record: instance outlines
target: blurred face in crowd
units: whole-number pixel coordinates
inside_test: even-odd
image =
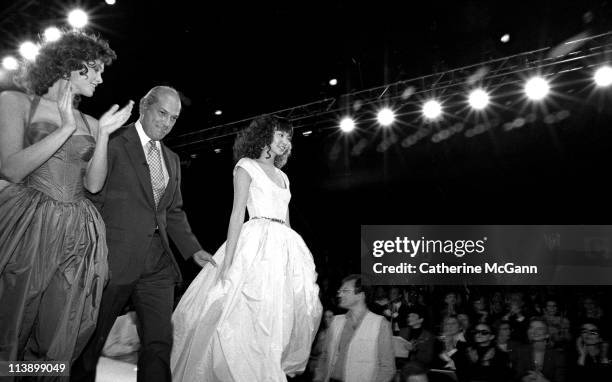
[[[546,302],[545,309],[546,314],[552,316],[556,315],[558,311],[558,306],[556,301],[555,301],[550,300]]]
[[[448,293],[445,297],[445,300],[444,300],[447,305],[455,305],[457,302],[457,298],[456,294],[452,293]]]
[[[585,345],[593,345],[598,344],[601,342],[599,329],[594,325],[589,323],[582,325],[581,330],[581,337]]]
[[[324,312],[324,316],[323,318],[325,322],[326,326],[326,327],[330,327],[331,324],[333,320],[334,316],[333,312],[331,310],[327,310]]]
[[[528,334],[528,338],[530,342],[540,342],[547,341],[549,336],[548,329],[547,325],[541,321],[532,321],[529,326],[527,334]]]
[[[518,293],[514,293],[509,296],[507,303],[510,310],[514,312],[515,311],[520,311],[522,308],[524,304],[523,302],[522,295]]]
[[[378,286],[375,291],[375,299],[377,300],[381,300],[387,297],[386,295],[387,295],[385,290],[384,287],[380,286]]]
[[[419,314],[412,312],[411,311],[408,315],[407,320],[408,325],[412,328],[420,328],[423,322],[423,318],[419,316]]]
[[[399,288],[394,287],[390,289],[389,294],[389,299],[393,301],[399,298],[401,294]]]
[[[462,330],[465,331],[470,327],[470,320],[468,315],[462,313],[457,315],[457,318],[460,324]]]
[[[595,310],[596,306],[595,301],[591,298],[586,298],[583,303],[584,308],[586,312],[592,312]]]
[[[488,346],[491,342],[493,340],[494,336],[489,326],[485,324],[478,324],[475,329],[474,336],[474,340],[477,345],[482,346]]]
[[[511,328],[509,323],[503,323],[499,325],[498,334],[498,343],[506,343],[510,337],[511,335]]]
[[[474,299],[473,306],[475,311],[484,311],[485,309],[485,302],[484,298],[479,298],[475,300]]]

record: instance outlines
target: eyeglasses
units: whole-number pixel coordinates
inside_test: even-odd
[[[592,330],[586,329],[582,329],[581,332],[583,334],[599,335],[599,331],[596,329],[590,329]]]
[[[490,335],[491,333],[491,331],[487,330],[477,330],[473,333],[480,335]]]

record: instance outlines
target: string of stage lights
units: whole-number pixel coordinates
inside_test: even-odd
[[[560,91],[567,80],[562,77],[569,74],[583,73],[581,82],[591,85],[593,90],[609,88],[612,83],[612,68],[609,64],[609,57],[612,50],[612,31],[595,36],[580,35],[555,47],[545,48],[429,75],[324,99],[270,113],[288,118],[306,136],[313,133],[313,127],[323,124],[336,127],[344,134],[368,130],[390,132],[392,136],[404,135],[401,142],[403,147],[407,147],[430,135],[433,142],[438,142],[460,132],[470,138],[500,124],[495,122],[494,112],[503,109],[524,109],[530,105],[545,109],[556,98],[568,96]],[[251,117],[215,126],[178,136],[167,143],[180,152],[195,152],[212,147],[217,153],[221,150],[213,142],[233,135],[250,121]],[[68,12],[67,21],[72,28],[81,29],[88,25],[88,14],[79,8]],[[22,60],[35,60],[39,47],[29,40],[19,45],[19,53]],[[7,56],[2,59],[1,78],[5,71],[13,71],[19,68],[19,60],[13,56]],[[48,27],[43,34],[45,41],[54,41],[61,37],[61,31],[55,27]],[[521,117],[512,122],[504,124],[505,131],[522,126]],[[548,120],[561,119],[568,115],[567,111],[561,110],[556,117],[547,116]],[[472,121],[473,128],[465,128]],[[214,113],[219,116],[222,111],[218,110]],[[112,5],[115,1],[109,0],[107,4]]]
[[[76,8],[67,12],[66,20],[69,26],[74,29],[83,29],[89,24],[89,15],[84,9]],[[39,46],[30,39],[19,44],[18,52],[21,57],[21,59],[31,61],[35,60],[39,50]],[[7,55],[2,58],[0,70],[0,77],[4,77],[5,71],[11,72],[19,69],[19,59],[13,55]],[[62,33],[60,29],[54,26],[50,26],[43,31],[42,36],[45,42],[55,41],[61,38]],[[36,6],[37,1],[30,1],[21,7],[25,9],[32,6]],[[105,3],[110,6],[115,4],[117,0],[105,0]],[[19,13],[20,9],[13,9],[14,13]]]
[[[80,9],[74,9],[68,13],[67,18],[68,24],[75,29],[83,29],[88,23],[88,16],[86,12]],[[19,53],[22,59],[31,61],[35,60],[38,53],[39,47],[37,44],[31,41],[24,41],[19,46]],[[11,71],[17,70],[19,67],[19,61],[14,55],[8,55],[2,58],[2,66],[4,70]],[[55,41],[61,38],[61,30],[54,26],[50,26],[44,30],[43,37],[45,42]]]
[[[593,92],[609,88],[612,83],[612,68],[609,63],[609,57],[612,52],[612,31],[595,36],[579,36],[554,47],[544,48],[451,70],[342,95],[336,98],[331,97],[310,103],[269,113],[287,118],[306,136],[312,134],[315,125],[333,126],[347,136],[355,131],[383,131],[383,138],[386,130],[392,135],[403,134],[402,147],[408,147],[429,136],[433,142],[438,142],[462,131],[466,137],[474,136],[501,124],[494,116],[491,111],[512,110],[519,113],[529,108],[551,109],[556,99],[570,97],[561,91],[567,85],[587,87]],[[251,117],[183,134],[168,142],[176,151],[193,153],[212,148],[216,152],[222,151],[214,141],[232,136],[251,121]],[[527,122],[533,122],[534,115],[529,115],[527,119],[519,118],[502,125],[505,131],[522,126]],[[544,117],[545,124],[566,118],[570,114],[566,109]],[[466,128],[469,122],[473,122],[473,128]],[[571,80],[563,78],[572,75]]]

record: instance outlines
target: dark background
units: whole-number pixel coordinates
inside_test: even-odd
[[[137,100],[153,85],[170,84],[183,94],[183,112],[168,140],[170,147],[186,133],[335,96],[557,44],[583,31],[593,35],[612,29],[612,4],[606,1],[395,1],[278,1],[260,2],[142,1],[120,0],[112,7],[101,1],[80,1],[80,5],[91,12],[89,29],[106,37],[120,58],[104,72],[104,83],[93,98],[83,100],[80,109],[97,117],[112,104]],[[611,89],[594,91],[584,76],[573,86],[563,87],[572,97],[560,93],[549,100],[548,111],[568,110],[571,117],[554,124],[543,123],[544,113],[537,111],[535,121],[508,133],[498,127],[471,139],[459,134],[438,144],[426,139],[408,148],[395,143],[383,152],[376,151],[382,135],[372,120],[372,107],[361,109],[360,130],[347,138],[334,127],[336,116],[328,116],[295,130],[293,155],[286,168],[292,189],[291,223],[311,248],[321,275],[343,275],[359,269],[360,224],[610,224],[609,165],[612,161]],[[213,253],[225,238],[232,200],[232,137],[213,139],[182,152],[185,208],[194,229],[205,248]],[[34,37],[52,22],[60,26],[71,2],[65,1],[0,1],[0,55],[13,53],[21,40]],[[513,103],[517,106],[497,115],[501,124],[532,112],[525,104]],[[367,147],[358,155],[350,154],[354,144],[363,138]],[[419,128],[412,123],[397,123],[395,130]],[[332,88],[327,81],[337,77],[339,84]],[[506,32],[511,40],[504,44],[499,39]],[[186,266],[188,279],[197,269]],[[224,110],[220,117],[213,114],[216,109]],[[314,132],[308,136],[301,135],[306,129]],[[0,87],[11,87],[5,80]]]

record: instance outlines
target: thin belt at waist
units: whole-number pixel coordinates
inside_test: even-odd
[[[272,221],[277,223],[284,224],[285,224],[285,221],[280,219],[268,217],[260,216],[254,216],[256,217],[251,217],[250,220],[260,219],[264,219]]]

